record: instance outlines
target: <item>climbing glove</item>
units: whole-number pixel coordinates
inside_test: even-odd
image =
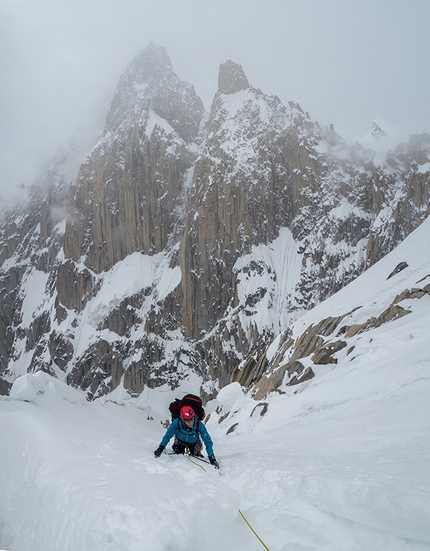
[[[209,456],[209,458],[208,458],[210,462],[215,468],[219,469],[219,465],[215,457],[216,456]]]
[[[160,445],[154,452],[154,455],[158,458],[161,454],[165,448],[165,447]]]

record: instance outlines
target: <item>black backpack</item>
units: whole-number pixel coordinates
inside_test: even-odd
[[[202,404],[202,400],[198,396],[191,394],[186,394],[181,400],[176,398],[169,406],[169,410],[172,416],[172,420],[179,417],[181,408],[187,405],[193,408],[196,416],[200,421],[203,421],[205,417],[205,411]]]

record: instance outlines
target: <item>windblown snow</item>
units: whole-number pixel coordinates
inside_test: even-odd
[[[221,390],[217,399],[207,405],[208,424],[221,472],[203,463],[205,470],[181,456],[163,455],[157,460],[152,453],[164,435],[168,401],[184,392],[197,391],[195,378],[173,392],[165,386],[131,399],[123,389],[89,404],[80,393],[42,372],[17,378],[9,397],[0,397],[0,548],[23,551],[180,551],[259,550],[265,548],[271,551],[430,551],[430,350],[428,344],[430,321],[430,295],[417,299],[408,298],[399,303],[410,314],[353,337],[337,355],[338,364],[316,366],[316,377],[300,386],[283,386],[259,404],[235,382]],[[380,313],[401,291],[430,284],[429,219],[389,255],[340,292],[300,318],[291,326],[295,335],[325,317],[352,312],[348,323],[358,323]],[[168,283],[160,277],[159,292],[174,284],[177,274],[170,274]],[[407,268],[387,279],[399,262],[407,262]],[[240,509],[254,530],[255,534],[239,514]]]

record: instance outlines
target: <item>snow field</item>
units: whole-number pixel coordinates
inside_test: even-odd
[[[0,421],[2,444],[0,485],[7,490],[1,501],[2,531],[0,540],[1,546],[25,550],[91,549],[96,551],[133,549],[190,549],[190,545],[200,545],[202,536],[211,526],[213,550],[217,548],[218,536],[222,536],[223,528],[237,512],[239,497],[219,480],[219,476],[209,464],[206,473],[183,458],[164,456],[158,461],[152,454],[164,431],[160,423],[155,429],[142,410],[110,404],[72,404],[55,396],[38,395],[34,404],[18,401],[2,401]],[[28,386],[29,396],[35,396],[31,379]]]
[[[322,373],[299,389],[285,388],[286,395],[270,396],[266,413],[234,383],[222,390],[216,403],[210,404],[211,416],[207,425],[215,444],[215,453],[221,464],[222,477],[209,465],[202,464],[206,472],[181,456],[152,456],[164,432],[166,393],[154,396],[150,409],[148,396],[136,401],[87,403],[79,393],[42,373],[25,376],[15,384],[11,398],[0,399],[0,474],[1,548],[20,550],[108,551],[230,549],[250,551],[264,549],[238,513],[239,508],[271,551],[332,551],[359,550],[422,551],[430,549],[428,514],[430,507],[430,485],[426,459],[430,456],[428,351],[416,343],[420,330],[408,341],[417,353],[416,363],[404,369],[404,359],[412,350],[395,345],[391,357],[385,347],[388,329],[381,327],[373,334],[374,364],[362,354]],[[230,415],[221,424],[213,408],[217,405]],[[425,311],[414,317],[417,329]],[[400,328],[407,317],[395,322]],[[237,422],[235,431],[225,434]]]

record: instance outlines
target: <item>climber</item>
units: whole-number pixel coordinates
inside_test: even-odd
[[[180,411],[180,416],[173,420],[160,443],[159,447],[153,452],[156,457],[160,456],[173,436],[176,437],[172,446],[173,451],[177,454],[184,454],[188,448],[191,454],[197,457],[202,457],[202,440],[204,442],[210,463],[216,468],[220,467],[214,455],[212,440],[204,424],[196,416],[191,406],[183,406]]]

